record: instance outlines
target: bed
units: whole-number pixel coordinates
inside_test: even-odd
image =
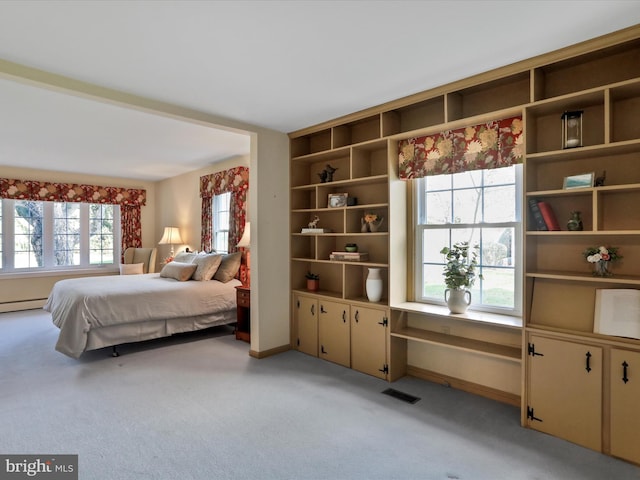
[[[183,332],[193,331],[236,322],[236,287],[242,283],[232,276],[223,280],[194,281],[195,269],[187,276],[166,275],[167,266],[159,273],[132,275],[122,275],[67,279],[56,282],[43,308],[51,313],[53,322],[60,330],[56,350],[73,358],[79,358],[83,352],[113,346],[122,344],[164,337]],[[189,271],[179,262],[172,262],[171,271]]]

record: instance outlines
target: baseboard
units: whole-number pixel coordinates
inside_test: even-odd
[[[46,299],[38,299],[34,300],[30,300],[0,303],[0,313],[28,310],[37,309],[41,309],[44,305],[46,303]]]
[[[289,344],[285,344],[285,345],[267,350],[261,351],[259,352],[252,350],[249,351],[249,356],[259,359],[285,352],[291,349],[291,347]]]
[[[519,407],[521,406],[521,396],[482,385],[441,374],[409,365],[407,365],[407,375],[450,387],[497,401]]]

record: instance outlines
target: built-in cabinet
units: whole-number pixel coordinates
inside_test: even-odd
[[[595,297],[597,289],[640,289],[640,216],[637,209],[640,197],[640,25],[616,33],[408,97],[290,134],[291,155],[290,270],[293,302],[292,345],[301,351],[376,375],[360,365],[369,357],[384,365],[384,377],[392,381],[411,371],[406,354],[411,345],[431,345],[473,352],[508,363],[520,362],[522,375],[521,424],[639,464],[640,415],[633,405],[640,392],[640,340],[594,334]],[[434,328],[414,318],[424,314],[409,303],[412,278],[408,248],[412,234],[405,183],[397,177],[398,141],[514,115],[522,115],[524,128],[523,259],[523,312],[521,326],[502,325],[508,334],[521,327],[521,344],[498,340],[452,335],[447,325]],[[600,245],[617,247],[624,258],[614,264],[612,277],[595,277],[583,254],[586,248]],[[562,149],[562,116],[565,111],[583,111],[582,147]],[[527,206],[533,200],[550,204],[562,228],[558,231],[539,231]],[[381,302],[367,302],[365,283],[368,267],[382,268],[384,284]],[[331,252],[343,251],[350,242],[369,255],[361,261],[332,261]],[[565,178],[585,173],[605,179],[599,184],[565,189]],[[386,220],[377,232],[363,232],[361,220],[365,213],[375,213]],[[320,291],[305,291],[305,272],[320,274]],[[358,201],[335,207],[328,201],[329,195],[343,193]],[[566,225],[575,210],[580,212],[584,229],[572,232]],[[306,234],[301,230],[317,216],[322,233]],[[438,321],[448,314],[428,309],[424,318]],[[335,171],[330,182],[323,181],[320,174],[329,164]]]

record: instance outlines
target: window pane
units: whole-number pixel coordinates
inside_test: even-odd
[[[515,228],[498,228],[494,229],[486,228],[483,231],[482,254],[482,264],[486,266],[513,266],[513,259],[515,247],[514,242]]]
[[[450,245],[449,238],[449,229],[430,229],[423,232],[423,259],[425,263],[443,263],[443,257],[440,252],[444,246],[448,247]]]
[[[425,177],[425,190],[427,191],[442,190],[451,189],[451,179],[452,175],[435,175]]]
[[[494,169],[484,170],[484,182],[485,186],[499,185],[510,184],[514,184],[516,180],[515,177],[515,166],[510,166],[512,167],[507,167]]]
[[[479,187],[482,183],[482,170],[476,170],[474,171],[459,173],[452,175],[453,185],[453,189],[468,188]]]
[[[54,217],[53,221],[54,255],[54,265],[61,266],[80,265],[81,260],[80,255],[80,204],[76,203],[59,203],[57,202],[53,204],[53,211]]]
[[[430,225],[451,223],[451,216],[452,212],[451,201],[451,191],[441,191],[443,192],[426,193],[426,205],[425,210],[426,214],[425,219],[425,223]]]
[[[15,233],[14,238],[14,264],[15,268],[31,268],[43,266],[43,206],[42,202],[27,201],[21,201],[14,202],[14,229]]]
[[[514,295],[515,273],[513,268],[485,268],[482,269],[483,280],[481,280],[482,286],[482,302],[484,305],[507,308],[513,308],[515,300]]]
[[[514,201],[515,197],[515,185],[506,186],[486,188],[484,201],[485,209],[485,214],[484,221],[489,223],[508,222],[516,221],[516,206]]]
[[[467,189],[463,190],[455,190],[453,193],[453,200],[454,204],[453,209],[453,223],[461,224],[477,223],[481,221],[481,193],[480,189]]]
[[[90,264],[114,264],[114,252],[115,248],[114,235],[114,209],[117,206],[111,205],[107,205],[91,204],[89,209],[90,227],[89,246],[90,250],[89,255],[89,260]]]

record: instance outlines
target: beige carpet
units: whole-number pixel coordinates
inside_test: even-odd
[[[79,454],[79,478],[88,480],[289,479],[376,479],[565,480],[640,479],[640,468],[519,426],[519,409],[415,379],[406,378],[392,384],[292,351],[258,361],[248,356],[248,344],[236,341],[228,328],[121,347],[121,357],[111,358],[109,349],[86,354],[78,361],[54,351],[57,332],[45,311],[0,314],[0,454]],[[422,398],[412,405],[380,393],[389,386]]]

